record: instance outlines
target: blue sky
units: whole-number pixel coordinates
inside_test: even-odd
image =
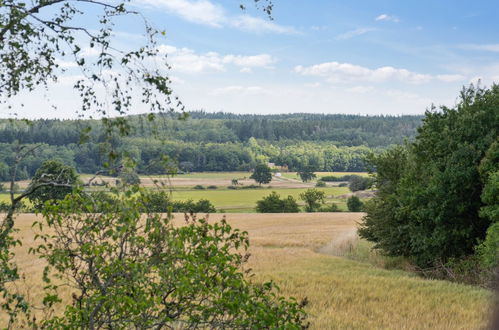
[[[498,1],[393,1],[389,0],[339,1],[274,0],[273,21],[253,7],[250,0],[242,1],[248,8],[241,12],[238,0],[131,0],[157,28],[166,30],[167,36],[161,43],[170,60],[173,87],[189,110],[224,111],[238,113],[288,113],[293,112],[371,114],[421,114],[432,104],[453,106],[462,86],[481,79],[484,86],[499,80],[499,21],[497,17],[499,6]],[[50,114],[45,113],[45,117],[70,116],[72,107],[77,106],[62,86],[51,92],[51,98],[62,105],[65,110]],[[131,22],[117,26],[124,37],[121,42],[131,44],[140,42],[139,26]],[[18,112],[22,115],[35,116],[29,105],[40,104],[36,93],[24,99],[28,105],[24,110]]]

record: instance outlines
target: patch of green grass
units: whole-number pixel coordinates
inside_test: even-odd
[[[347,175],[353,175],[366,176],[370,175],[366,172],[313,172],[315,173],[317,178],[319,178],[325,176],[337,176],[339,177]],[[300,178],[296,172],[284,172],[286,173],[281,173],[282,177],[288,178],[289,179],[293,179],[300,180]]]
[[[10,204],[10,195],[7,193],[0,193],[0,202],[9,202]]]
[[[173,190],[173,199],[178,200],[184,200],[191,199],[195,200],[204,199],[208,199],[214,204],[217,209],[221,209],[230,210],[230,212],[247,212],[254,211],[257,201],[268,195],[273,191],[275,191],[283,197],[290,195],[299,201],[299,195],[307,189],[305,188],[270,189],[264,188],[265,189],[231,190],[227,189],[212,191],[202,190],[204,191],[188,190],[185,191]],[[344,202],[338,201],[330,196],[336,196],[348,193],[350,191],[345,187],[329,187],[325,188],[317,188],[320,190],[325,192],[329,203],[333,201],[339,204],[340,208],[344,207]]]

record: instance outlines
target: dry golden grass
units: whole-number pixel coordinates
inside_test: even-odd
[[[272,279],[281,287],[282,294],[300,299],[307,297],[310,303],[307,307],[313,329],[476,329],[486,327],[491,296],[490,292],[478,288],[441,281],[424,280],[406,272],[384,270],[371,265],[325,254],[338,254],[337,250],[349,244],[350,240],[355,239],[356,224],[363,214],[349,213],[319,213],[311,214],[299,213],[295,214],[225,214],[227,219],[233,226],[249,232],[252,256],[249,263],[255,274],[253,280],[259,282]],[[40,280],[43,263],[25,251],[35,244],[31,224],[35,219],[35,215],[19,215],[17,225],[24,245],[16,250],[18,264],[26,276],[30,297],[35,300],[40,299],[42,284]],[[220,220],[223,214],[210,215],[210,221]],[[183,222],[183,215],[176,215],[175,222]]]

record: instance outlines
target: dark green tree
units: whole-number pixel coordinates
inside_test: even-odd
[[[353,175],[349,177],[349,188],[352,192],[369,189],[372,185],[372,179],[368,177],[364,177],[357,175]]]
[[[260,213],[295,213],[299,212],[299,207],[295,199],[291,196],[281,199],[279,194],[272,192],[271,194],[258,201],[257,202],[256,211]]]
[[[361,212],[363,207],[363,204],[359,197],[358,197],[354,195],[347,199],[347,207],[350,212]]]
[[[305,210],[307,212],[317,212],[325,202],[325,192],[312,188],[313,189],[309,189],[304,192],[300,194],[300,198],[306,203]]]
[[[255,168],[250,178],[254,180],[261,185],[263,183],[265,184],[271,182],[272,178],[272,175],[271,170],[267,165],[263,164],[258,164]]]
[[[56,201],[64,199],[66,195],[72,192],[78,182],[78,175],[73,167],[68,166],[57,160],[50,160],[43,163],[41,167],[37,171],[32,179],[28,190],[34,190],[28,197],[31,202],[38,208],[43,207],[44,203],[48,201]]]
[[[141,183],[140,177],[139,176],[134,169],[128,168],[124,168],[120,173],[118,176],[121,185],[136,185]]]
[[[314,172],[314,168],[311,166],[306,166],[297,172],[297,173],[302,181],[303,182],[308,182],[315,178],[316,178],[316,174]]]
[[[410,257],[420,266],[425,267],[474,253],[476,242],[484,239],[488,228],[491,224],[491,218],[480,216],[480,211],[484,205],[482,199],[485,185],[480,175],[479,166],[487,151],[497,139],[499,132],[499,85],[494,85],[489,89],[471,86],[462,91],[459,104],[453,108],[443,107],[440,111],[428,110],[415,142],[411,143],[403,150],[391,150],[379,157],[373,159],[377,172],[376,185],[379,193],[366,206],[367,215],[364,219],[359,235],[373,242],[386,253],[392,255],[402,255]]]

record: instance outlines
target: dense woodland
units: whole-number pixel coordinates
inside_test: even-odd
[[[16,120],[0,120],[0,180],[9,179],[8,165],[12,164],[17,144],[42,144],[35,154],[25,159],[18,174],[18,179],[25,179],[33,176],[37,168],[47,159],[57,159],[75,167],[81,173],[92,173],[101,169],[106,160],[103,155],[108,155],[109,150],[115,150],[117,154],[126,154],[137,162],[137,172],[144,174],[162,174],[167,170],[156,161],[165,155],[172,160],[172,167],[177,167],[182,171],[224,171],[249,170],[260,162],[272,162],[296,171],[308,165],[317,171],[365,171],[364,159],[370,151],[378,150],[414,137],[421,122],[422,116],[376,116],[297,114],[275,115],[238,115],[227,113],[192,112],[186,120],[167,115],[156,116],[154,120],[145,116],[129,116],[129,133],[126,138],[109,139],[100,121],[50,120],[38,120],[31,122]]]

